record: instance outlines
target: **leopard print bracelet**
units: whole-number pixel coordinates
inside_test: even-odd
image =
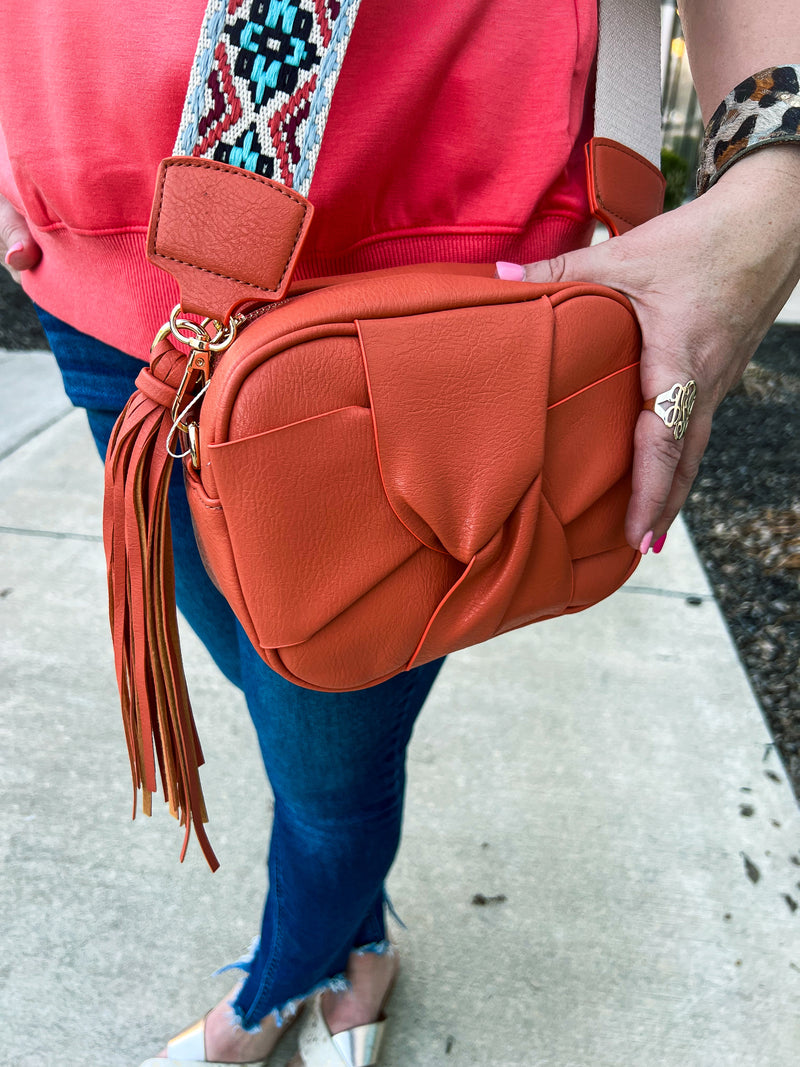
[[[779,143],[800,143],[800,65],[796,64],[768,68],[743,81],[728,94],[712,116],[705,130],[697,176],[697,195],[705,192],[730,166],[744,155],[768,145]]]

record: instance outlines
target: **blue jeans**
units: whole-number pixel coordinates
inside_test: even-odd
[[[385,923],[386,896],[384,881],[399,846],[405,783],[405,757],[414,722],[440,668],[441,661],[423,666],[369,689],[339,694],[314,692],[291,684],[266,666],[252,646],[232,612],[206,574],[195,543],[180,467],[176,462],[169,493],[178,605],[225,675],[244,691],[275,800],[268,860],[269,885],[260,935],[249,958],[236,964],[247,974],[232,1006],[242,1027],[256,1030],[260,1019],[273,1011],[280,1022],[283,1012],[315,988],[339,984],[351,951],[384,951],[387,945]],[[131,392],[142,363],[38,310],[72,403],[85,408],[98,449],[104,455],[113,424]]]

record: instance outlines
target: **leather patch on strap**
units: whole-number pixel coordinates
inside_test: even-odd
[[[248,300],[280,300],[287,293],[293,269],[313,215],[312,205],[297,192],[260,175],[211,160],[189,157],[171,157],[160,163],[147,240],[148,259],[174,276],[180,285],[182,310],[226,322],[233,309]]]
[[[587,182],[592,213],[609,228],[613,235],[617,236],[662,213],[666,181],[660,170],[637,152],[613,140],[595,137],[586,145],[587,163]]]

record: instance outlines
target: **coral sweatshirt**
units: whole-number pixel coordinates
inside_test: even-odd
[[[587,242],[590,231],[582,149],[591,134],[591,92],[597,25],[595,0],[363,0],[336,92],[309,198],[317,210],[296,277],[335,274],[423,261],[534,261]],[[173,279],[147,262],[144,249],[157,164],[172,151],[206,0],[145,0],[99,7],[94,0],[28,0],[4,6],[0,19],[0,190],[27,218],[43,254],[39,266],[23,275],[26,292],[47,310],[76,327],[135,356],[146,358],[150,341],[178,298]]]

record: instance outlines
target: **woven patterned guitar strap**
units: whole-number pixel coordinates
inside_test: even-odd
[[[274,179],[307,197],[333,95],[361,0],[209,0],[192,69],[174,155],[207,157]]]
[[[192,69],[174,155],[207,157],[273,178],[307,197],[333,97],[361,0],[209,0]],[[620,140],[658,166],[660,149],[659,0],[600,0],[595,134]]]

